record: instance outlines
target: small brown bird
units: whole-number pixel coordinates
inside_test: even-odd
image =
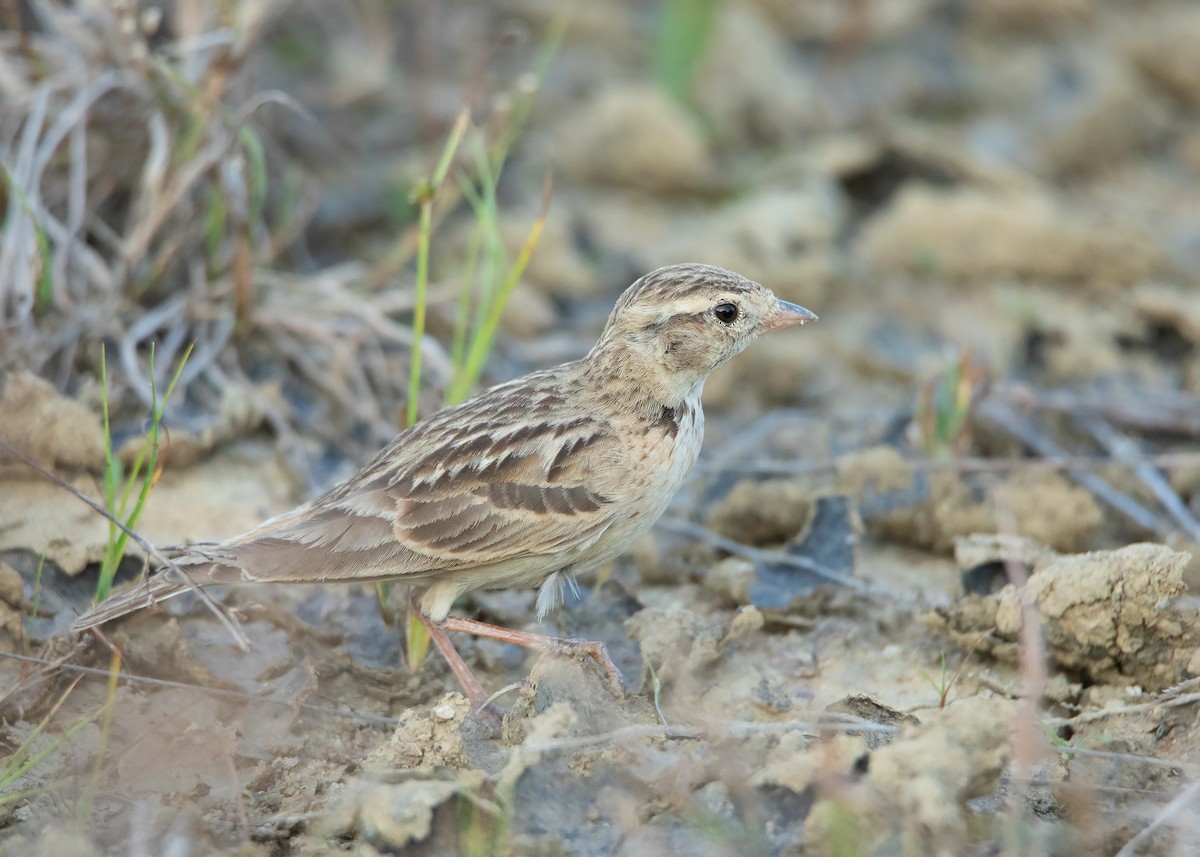
[[[422,590],[417,613],[471,698],[479,704],[485,693],[450,643],[446,631],[466,631],[542,650],[583,651],[619,679],[602,644],[549,638],[448,615],[454,600],[471,590],[538,586],[537,615],[540,620],[559,602],[563,583],[614,558],[653,526],[696,463],[705,424],[699,398],[706,379],[762,333],[817,319],[811,311],[776,298],[769,290],[726,269],[688,263],[662,268],[639,279],[619,298],[596,345],[584,359],[539,371],[494,387],[464,403],[440,411],[402,433],[357,474],[313,500],[213,549],[208,556],[179,558],[192,581],[164,572],[92,608],[75,623],[76,631],[90,628],[201,584],[245,582],[300,583],[398,581]]]

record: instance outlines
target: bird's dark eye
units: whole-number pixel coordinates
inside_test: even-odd
[[[732,303],[724,303],[717,305],[714,309],[714,314],[718,321],[724,324],[730,324],[737,320],[740,314],[738,306]]]

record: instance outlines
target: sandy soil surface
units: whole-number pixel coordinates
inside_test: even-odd
[[[712,5],[711,34],[677,93],[670,89],[671,15],[705,2],[572,4],[523,0],[487,4],[170,2],[158,13],[83,2],[78,9],[0,2],[0,160],[14,179],[1,187],[0,437],[92,497],[104,497],[105,436],[98,354],[105,343],[115,456],[132,466],[147,424],[151,341],[160,391],[185,339],[200,343],[165,419],[170,442],[138,532],[158,546],[236,535],[350,474],[402,425],[413,339],[415,203],[464,104],[472,122],[456,167],[478,178],[474,150],[515,131],[497,190],[497,226],[479,245],[472,206],[453,178],[438,190],[421,413],[437,408],[450,378],[463,260],[496,248],[516,257],[553,181],[543,232],[506,308],[484,380],[497,381],[586,353],[620,289],[658,265],[693,260],[729,267],[818,312],[820,323],[757,343],[707,385],[708,438],[696,473],[657,528],[539,627],[530,591],[484,593],[462,600],[458,612],[515,628],[605,641],[625,678],[619,694],[592,663],[467,638],[459,649],[496,701],[474,713],[436,653],[415,671],[405,666],[403,588],[383,604],[374,586],[238,587],[211,592],[241,622],[246,652],[203,601],[188,595],[79,639],[68,628],[90,601],[110,533],[104,519],[20,462],[0,459],[0,855],[925,855],[1180,855],[1200,851],[1200,636],[1196,587],[1200,582],[1200,6],[1187,0],[863,0],[841,3],[730,0]],[[132,545],[118,579],[139,574],[143,555]],[[11,190],[36,173],[37,198]]]

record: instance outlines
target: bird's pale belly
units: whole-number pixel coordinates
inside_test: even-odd
[[[677,433],[672,436],[644,436],[649,442],[641,449],[633,448],[631,458],[636,464],[628,475],[629,497],[625,502],[625,508],[594,544],[583,550],[561,567],[571,566],[575,574],[613,560],[627,550],[635,541],[648,532],[670,504],[688,477],[696,462],[702,444],[704,427],[703,414],[698,401],[688,405],[679,422]],[[661,445],[664,441],[674,443],[672,454],[663,454]],[[650,446],[656,443],[660,445],[656,450]]]

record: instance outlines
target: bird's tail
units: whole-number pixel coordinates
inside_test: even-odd
[[[94,606],[75,621],[72,627],[75,632],[81,632],[177,595],[192,588],[194,584],[202,584],[214,582],[212,562],[193,566],[184,559],[176,561],[184,568],[191,580],[186,580],[176,571],[168,568]]]

